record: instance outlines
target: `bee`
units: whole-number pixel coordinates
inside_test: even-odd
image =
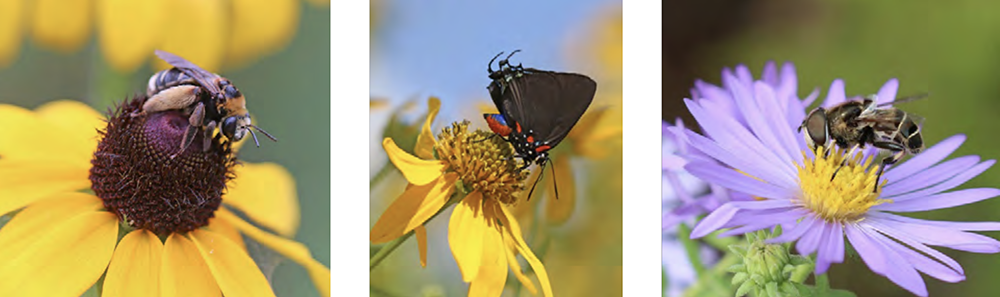
[[[891,155],[883,158],[876,176],[876,183],[873,192],[877,190],[878,181],[884,172],[885,167],[896,163],[908,154],[917,154],[924,149],[920,125],[916,124],[915,117],[900,109],[889,105],[924,98],[926,94],[899,99],[891,103],[876,104],[877,99],[874,95],[845,102],[832,107],[828,110],[822,107],[818,107],[809,113],[798,128],[799,133],[804,127],[806,131],[805,140],[813,150],[818,145],[827,145],[830,141],[842,149],[861,148],[868,144],[880,149],[889,151]],[[835,177],[843,164],[834,173],[831,180]]]
[[[242,93],[227,79],[205,70],[181,57],[161,50],[156,50],[155,54],[174,67],[156,73],[150,79],[147,85],[148,98],[144,103],[142,109],[132,114],[133,117],[168,110],[182,110],[189,115],[189,126],[182,139],[181,148],[173,157],[183,152],[193,141],[200,128],[207,139],[211,137],[211,133],[218,127],[223,135],[231,141],[239,141],[249,132],[254,139],[255,145],[260,146],[252,127],[274,141],[278,140],[262,129],[252,124],[246,105],[246,100]],[[205,140],[203,150],[208,151],[210,142]]]

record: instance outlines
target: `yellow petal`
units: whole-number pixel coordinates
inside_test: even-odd
[[[322,296],[330,296],[330,284],[331,276],[328,268],[314,259],[306,246],[300,243],[265,232],[244,221],[228,210],[222,209],[215,214],[221,219],[231,224],[245,234],[259,243],[303,266],[309,274],[314,284],[317,288]]]
[[[229,296],[275,296],[267,280],[247,253],[226,237],[210,231],[197,229],[189,233],[190,238],[194,243],[224,295]]]
[[[16,57],[20,51],[24,18],[24,1],[20,0],[7,0],[5,1],[0,1],[0,68],[6,68]]]
[[[158,237],[151,232],[144,230],[137,230],[124,236],[116,248],[107,270],[102,292],[102,297],[132,296],[145,296],[156,297],[160,295],[160,281],[161,261],[163,257],[163,245]]]
[[[48,198],[34,202],[16,215],[0,230],[0,259],[8,259],[10,255],[20,253],[36,242],[45,238],[42,234],[46,234],[73,217],[99,210],[103,207],[101,200],[94,195],[81,193],[66,192],[48,196]],[[0,199],[1,202],[7,199]]]
[[[499,229],[493,226],[489,227],[483,234],[482,241],[482,250],[480,251],[482,259],[477,276],[471,283],[469,289],[468,296],[500,296],[503,290],[506,281],[508,265],[504,240]],[[486,200],[483,206],[483,213],[496,213],[497,211],[490,208],[500,207],[495,200]],[[492,220],[488,214],[485,218],[480,218],[480,220]]]
[[[439,99],[435,97],[431,97],[428,101],[428,113],[425,122],[422,126],[421,131],[418,135],[414,151],[418,157],[429,160],[434,158],[434,147],[437,143],[431,130],[431,126],[441,107],[441,103]]]
[[[286,237],[294,237],[300,222],[299,202],[297,198],[295,182],[290,173],[282,166],[272,163],[245,163],[241,166],[237,166],[234,171],[237,177],[228,184],[228,192],[224,195],[223,200],[226,204],[237,208],[243,212],[256,223],[263,225]]]
[[[209,230],[219,234],[225,236],[238,245],[245,251],[247,250],[244,240],[238,229],[227,221],[218,219],[218,217],[214,217],[209,220],[209,224],[206,228]]]
[[[69,192],[89,188],[90,184],[88,168],[82,167],[76,167],[72,164],[58,161],[38,160],[33,161],[0,159],[0,211],[1,215],[23,207],[33,202],[60,192]]]
[[[17,106],[0,104],[0,127],[18,127],[18,129],[0,129],[0,157],[11,160],[16,159],[40,159],[65,161],[74,165],[90,167],[90,158],[96,146],[96,140],[97,134],[94,126],[89,126],[91,130],[80,135],[66,136],[71,133],[78,133],[82,127],[78,127],[74,130],[64,130],[60,122],[50,121],[39,114]],[[66,116],[75,118],[81,115],[74,114]],[[82,108],[74,112],[87,113]]]
[[[552,296],[551,284],[546,271],[540,260],[535,256],[528,245],[524,242],[520,227],[516,219],[505,207],[501,206],[497,215],[503,226],[504,231],[514,240],[516,249],[527,261],[537,276],[542,287],[544,296]]]
[[[167,297],[203,296],[209,297],[223,295],[215,281],[210,270],[193,242],[182,235],[171,233],[163,245],[163,265],[160,271],[160,296]]]
[[[575,180],[572,169],[570,166],[569,158],[561,158],[553,159],[551,166],[554,166],[554,177],[555,183],[551,182],[546,182],[550,196],[546,201],[546,218],[549,223],[556,224],[561,224],[568,220],[574,210],[576,198],[575,187]],[[554,193],[553,184],[558,188],[558,197],[556,200]]]
[[[391,138],[385,138],[383,142],[383,146],[390,160],[401,172],[410,183],[416,185],[425,185],[441,176],[446,167],[444,162],[437,160],[423,160],[407,153],[398,147]]]
[[[299,23],[300,2],[296,0],[234,0],[230,3],[232,11],[231,31],[227,57],[227,65],[241,65],[254,59],[277,51],[285,47],[295,34]]]
[[[82,214],[68,218],[53,228],[45,229],[46,233],[34,235],[41,237],[38,241],[14,254],[0,252],[0,259],[4,259],[0,266],[0,296],[79,296],[94,284],[104,272],[112,256],[117,236],[118,228],[116,217],[108,212],[83,211]]]
[[[169,52],[184,58],[205,70],[215,73],[219,71],[228,38],[226,38],[230,23],[229,12],[225,10],[228,2],[221,0],[177,0],[168,2],[164,14],[168,16],[184,16],[176,21],[167,20],[162,29],[162,38],[157,46],[161,50]],[[158,58],[154,58],[157,70],[169,68],[168,64]],[[153,56],[151,51],[148,55]]]
[[[484,215],[482,206],[483,202],[482,194],[477,190],[468,195],[459,203],[455,207],[449,222],[448,235],[449,246],[463,276],[463,281],[471,282],[477,278],[483,262],[483,252],[486,233],[496,231]]]
[[[36,113],[39,119],[58,127],[59,137],[63,138],[76,144],[71,152],[66,152],[64,148],[63,153],[74,153],[74,159],[83,159],[89,162],[99,140],[98,128],[102,130],[107,127],[106,117],[82,102],[73,100],[60,100],[47,103],[37,108]]]
[[[64,52],[72,52],[78,50],[89,39],[91,22],[91,10],[93,0],[35,0],[34,5],[31,29],[35,40],[41,45],[56,50]]]
[[[504,243],[506,248],[505,252],[510,269],[515,276],[524,287],[533,295],[537,295],[537,290],[532,281],[523,273],[520,265],[516,258],[516,244],[510,236],[504,236]]]
[[[422,224],[414,229],[416,239],[417,239],[418,250],[419,256],[419,260],[422,268],[426,268],[427,264],[427,233],[426,229]]]
[[[163,252],[160,288],[162,297],[206,296],[204,297],[221,296],[221,292],[211,272],[194,243],[183,235],[171,234],[165,241]]]
[[[166,9],[166,0],[145,0],[141,1],[123,0],[97,0],[96,9],[98,41],[103,57],[113,69],[125,73],[132,73],[147,60],[153,52],[162,35],[162,31],[167,16]]]
[[[380,217],[370,231],[370,241],[375,244],[385,243],[405,234],[417,227],[422,225],[436,213],[446,204],[454,190],[454,186],[458,178],[457,174],[449,173],[432,183],[422,186],[411,186],[392,203]]]
[[[523,202],[515,204],[513,211],[517,217],[527,221],[532,220],[537,206],[540,199],[530,199],[529,194],[533,196],[542,196],[543,189],[548,189],[544,187],[543,188],[537,189],[535,193],[530,193],[530,190],[526,189],[517,194]],[[529,169],[529,174],[526,180],[524,181],[533,182],[538,179],[541,167],[535,166]]]

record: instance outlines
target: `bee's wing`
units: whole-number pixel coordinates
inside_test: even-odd
[[[156,55],[174,67],[180,69],[193,78],[203,87],[208,90],[212,94],[221,94],[222,92],[214,80],[220,76],[205,70],[191,62],[174,54],[160,50],[155,50]]]
[[[923,93],[921,94],[912,95],[904,97],[898,98],[894,100],[889,102],[880,103],[875,107],[881,107],[910,102],[922,99],[929,97],[929,93]]]

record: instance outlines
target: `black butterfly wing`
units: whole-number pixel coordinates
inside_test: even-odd
[[[547,142],[549,146],[554,147],[566,136],[590,105],[596,92],[596,82],[586,76],[578,74],[545,71],[528,68],[524,70],[523,75],[514,77],[507,86],[498,102],[498,98],[494,96],[494,101],[510,123],[519,123],[523,129],[532,131],[536,141]]]

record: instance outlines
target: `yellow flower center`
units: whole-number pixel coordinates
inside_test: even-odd
[[[843,152],[836,148],[824,154],[824,147],[817,147],[815,152],[816,158],[811,161],[803,150],[804,167],[797,166],[801,193],[797,203],[809,209],[815,214],[827,221],[847,222],[861,220],[870,207],[883,203],[892,201],[887,199],[878,199],[885,181],[878,185],[877,189],[872,190],[876,182],[876,175],[878,167],[869,168],[874,157],[863,160],[863,155],[859,152]]]
[[[440,134],[435,149],[440,159],[448,163],[450,169],[459,174],[460,179],[469,192],[480,191],[484,198],[492,198],[506,204],[514,204],[517,200],[516,193],[524,188],[523,182],[527,177],[527,173],[519,169],[521,165],[519,161],[512,157],[513,151],[510,145],[500,137],[494,137],[494,133],[481,130],[468,133],[468,121],[454,123]]]

